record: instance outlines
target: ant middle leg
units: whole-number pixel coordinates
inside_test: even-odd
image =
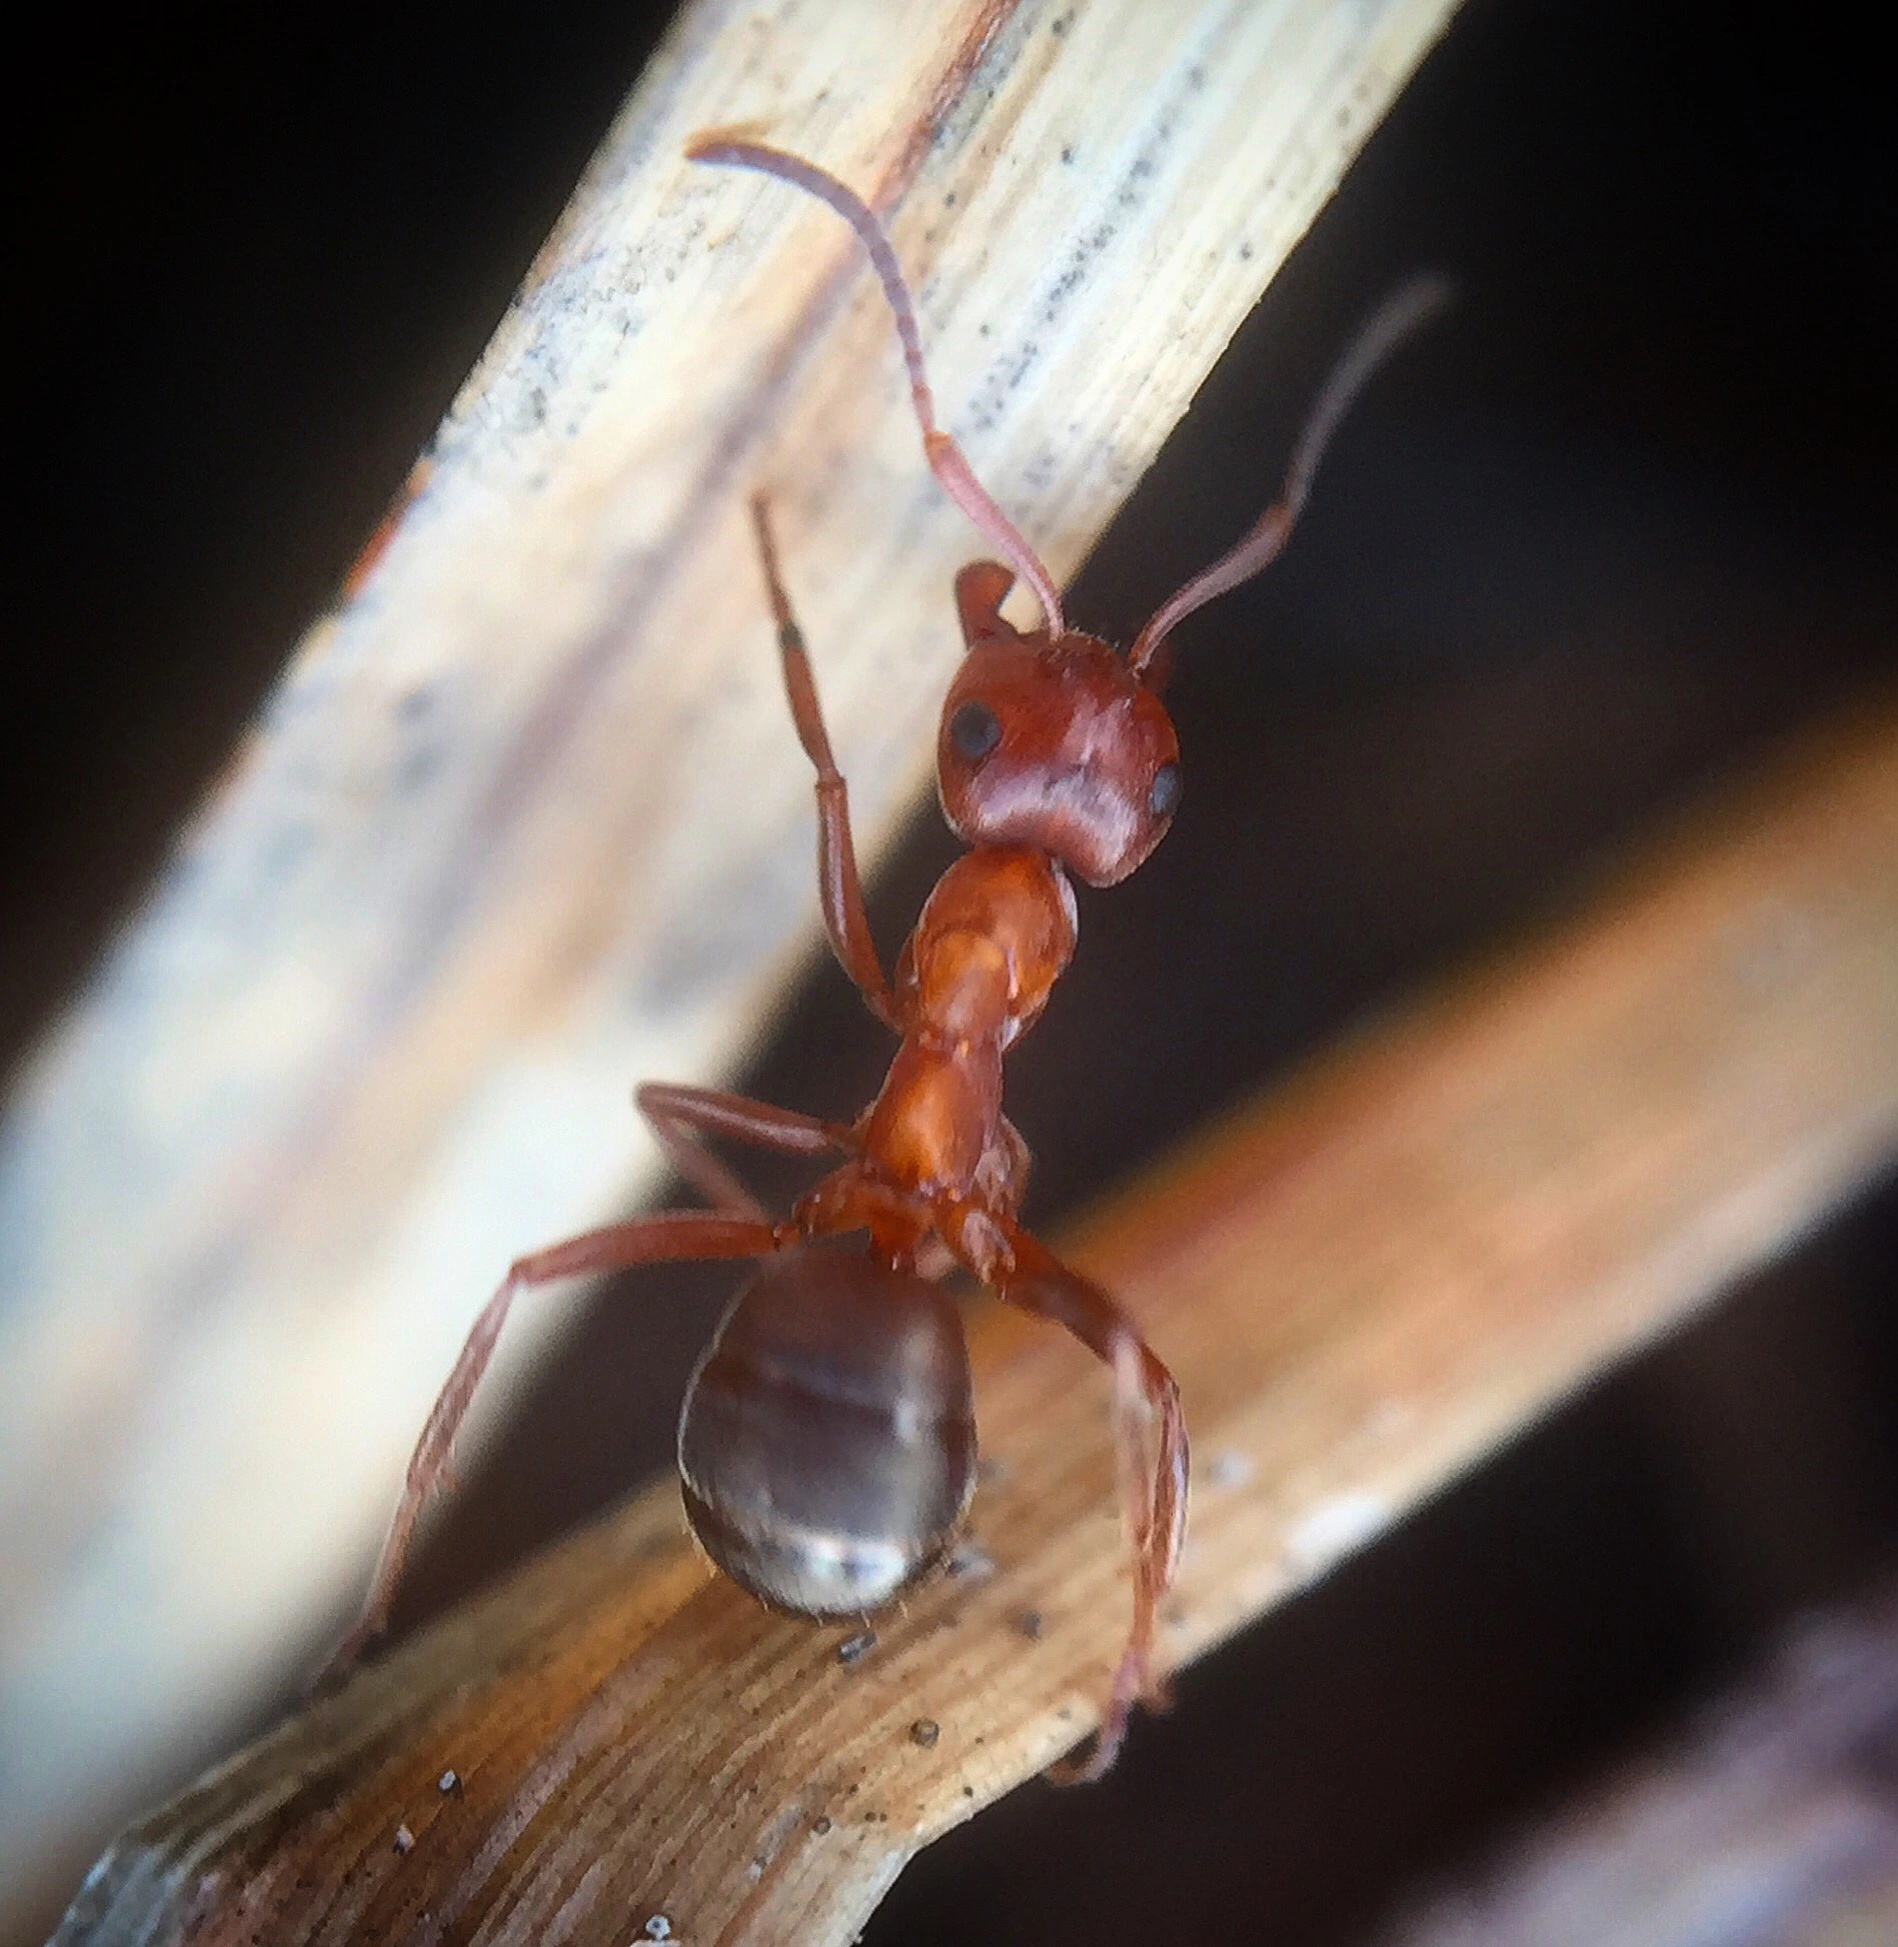
[[[1125,1526],[1132,1558],[1133,1614],[1128,1640],[1114,1675],[1105,1716],[1091,1751],[1050,1773],[1058,1783],[1085,1782],[1102,1776],[1114,1761],[1136,1703],[1164,1695],[1151,1667],[1158,1608],[1175,1575],[1184,1536],[1188,1475],[1188,1441],[1176,1382],[1121,1307],[1102,1288],[1068,1267],[1030,1234],[1010,1225],[1006,1231],[1014,1262],[995,1282],[1004,1300],[1061,1325],[1113,1369],[1114,1424]]]
[[[597,1275],[665,1261],[749,1258],[770,1255],[785,1240],[780,1228],[765,1221],[697,1211],[663,1212],[589,1232],[518,1259],[479,1314],[428,1416],[408,1467],[405,1483],[360,1617],[326,1666],[320,1681],[347,1668],[384,1628],[424,1509],[431,1496],[452,1484],[449,1468],[451,1447],[485,1372],[515,1297],[523,1290],[568,1277]]]
[[[849,819],[847,785],[836,764],[822,714],[809,657],[782,581],[764,495],[758,494],[750,503],[763,574],[777,630],[787,695],[798,736],[817,773],[816,790],[819,824],[819,891],[825,926],[836,958],[859,991],[873,1015],[894,1030],[900,1030],[894,1001],[869,927]]]
[[[635,1104],[651,1126],[673,1170],[721,1214],[765,1223],[767,1215],[735,1173],[703,1145],[705,1137],[718,1136],[787,1154],[816,1156],[855,1146],[849,1129],[802,1113],[758,1102],[727,1091],[680,1085],[643,1082],[635,1091]]]

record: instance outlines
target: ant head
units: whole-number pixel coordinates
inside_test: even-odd
[[[957,578],[957,599],[969,653],[945,704],[938,744],[939,792],[951,827],[969,844],[1019,843],[1046,851],[1092,885],[1116,884],[1147,857],[1169,824],[1181,788],[1176,737],[1156,692],[1163,679],[1166,641],[1176,626],[1203,605],[1262,571],[1284,544],[1330,436],[1361,387],[1394,346],[1447,302],[1451,290],[1442,278],[1418,277],[1400,288],[1362,327],[1322,389],[1296,445],[1280,495],[1231,549],[1180,588],[1149,620],[1123,661],[1096,639],[1066,631],[1054,577],[975,476],[956,441],[937,426],[910,295],[879,218],[852,190],[813,163],[733,133],[707,132],[687,149],[695,160],[754,169],[786,181],[823,201],[852,226],[867,251],[895,320],[927,462],[948,495],[1010,566],[976,562]],[[998,608],[1016,575],[1035,592],[1044,628],[1025,635],[1001,619]]]
[[[1177,735],[1159,698],[1108,645],[1081,633],[1017,632],[996,611],[1013,577],[994,563],[978,563],[959,576],[956,590],[969,650],[944,703],[938,739],[938,781],[943,810],[954,832],[968,844],[1021,844],[1047,852],[1091,886],[1114,885],[1142,863],[1166,832],[1181,791]]]

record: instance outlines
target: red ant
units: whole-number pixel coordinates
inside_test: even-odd
[[[677,1448],[686,1512],[708,1555],[737,1583],[769,1606],[809,1617],[857,1616],[884,1605],[948,1554],[973,1492],[977,1461],[969,1363],[960,1315],[938,1279],[958,1265],[1010,1303],[1062,1325],[1111,1368],[1134,1616],[1092,1752],[1062,1775],[1095,1778],[1111,1766],[1135,1703],[1153,1695],[1156,1608],[1175,1576],[1184,1530],[1189,1447],[1176,1383],[1133,1322],[1105,1290],[1065,1265],[1017,1222],[1031,1157],[1002,1110],[1002,1057],[1037,1017],[1075,948],[1077,916],[1068,874],[1108,887],[1138,868],[1168,829],[1181,789],[1176,733],[1158,695],[1161,645],[1189,613],[1265,568],[1280,552],[1334,425],[1375,366],[1446,294],[1435,281],[1407,285],[1369,321],[1327,383],[1301,435],[1279,496],[1236,546],[1165,601],[1125,655],[1066,626],[1054,580],[937,424],[911,299],[881,224],[853,192],[809,162],[752,142],[707,135],[687,150],[692,160],[758,169],[810,192],[846,219],[866,246],[896,323],[929,468],[1006,564],[976,561],[956,576],[955,599],[967,653],[943,703],[937,777],[947,822],[971,849],[942,875],[887,978],[867,925],[842,776],[832,755],[805,647],[783,585],[763,497],[750,507],[795,727],[817,774],[820,900],[831,947],[873,1014],[901,1040],[879,1095],[853,1124],[837,1124],[719,1091],[647,1083],[635,1097],[677,1173],[713,1207],[637,1217],[520,1258],[480,1314],[426,1423],[348,1656],[382,1628],[425,1500],[446,1482],[450,1448],[517,1293],[530,1286],[666,1260],[756,1258],[763,1264],[733,1301],[685,1393]],[[712,1136],[842,1162],[775,1222],[702,1142]],[[1000,612],[1017,577],[1035,593],[1043,626],[1019,631]],[[863,1250],[816,1248],[845,1233],[868,1233]]]

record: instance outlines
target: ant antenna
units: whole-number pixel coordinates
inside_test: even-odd
[[[851,225],[866,249],[892,313],[909,376],[913,407],[922,432],[926,461],[949,496],[1036,595],[1048,633],[1058,636],[1066,632],[1059,595],[1046,567],[975,476],[957,442],[937,426],[933,397],[927,380],[912,299],[881,222],[854,192],[822,169],[797,157],[762,144],[725,136],[707,136],[694,141],[685,152],[690,160],[752,169],[785,180],[823,201]]]
[[[1183,619],[1217,597],[1257,575],[1278,556],[1307,497],[1316,469],[1339,422],[1383,361],[1415,330],[1442,311],[1454,297],[1454,285],[1444,276],[1425,273],[1405,282],[1367,319],[1327,379],[1299,435],[1279,495],[1233,548],[1189,581],[1162,605],[1141,631],[1127,657],[1130,670],[1137,676],[1145,672],[1165,639]]]

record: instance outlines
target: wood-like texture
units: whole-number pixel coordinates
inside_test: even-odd
[[[1527,1421],[1805,1232],[1898,1155],[1898,703],[1886,696],[1848,728],[1808,742],[1762,785],[1729,795],[1544,940],[1477,967],[1447,990],[1326,1057],[1069,1237],[1073,1257],[1117,1288],[1178,1372],[1197,1448],[1190,1542],[1164,1637],[1169,1662],[1194,1657],[1335,1562]],[[62,1942],[231,1937],[627,1941],[654,1915],[691,1943],[847,1940],[913,1850],[1047,1763],[1090,1724],[1126,1618],[1102,1381],[1060,1335],[988,1306],[973,1318],[978,1410],[995,1473],[976,1499],[974,1556],[879,1624],[874,1650],[846,1661],[847,1631],[770,1617],[703,1567],[684,1538],[670,1483],[432,1632],[127,1836],[92,1876]]]
[[[692,133],[736,122],[821,159],[886,211],[914,281],[945,421],[1059,575],[1080,560],[1450,10],[1447,0],[1257,0],[706,4],[680,17],[412,483],[414,498],[339,610],[315,629],[136,924],[23,1075],[0,1132],[0,1746],[35,1758],[0,1770],[0,1857],[150,1761],[175,1726],[214,1724],[265,1685],[360,1574],[421,1415],[473,1310],[511,1255],[619,1206],[655,1160],[626,1097],[641,1076],[711,1081],[737,1058],[814,929],[809,772],[788,728],[742,510],[747,489],[767,484],[868,851],[911,794],[956,645],[947,587],[971,540],[922,467],[887,318],[843,226],[789,189],[682,162]],[[522,1316],[512,1355],[559,1313],[549,1304]]]
[[[1807,1619],[1765,1673],[1708,1709],[1686,1733],[1590,1789],[1463,1884],[1437,1892],[1380,1937],[1380,1947],[1595,1947],[1697,1947],[1771,1941],[1810,1947],[1874,1947],[1898,1937],[1898,1781],[1889,1758],[1898,1741],[1898,1601],[1889,1589],[1858,1610]]]

